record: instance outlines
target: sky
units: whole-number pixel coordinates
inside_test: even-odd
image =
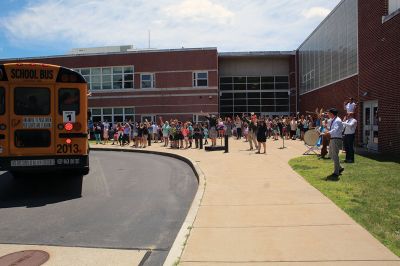
[[[121,45],[133,45],[139,49],[149,49],[149,31],[150,33],[150,48],[161,49],[209,47],[217,47],[219,52],[254,51],[289,51],[297,48],[341,0],[195,0],[0,0],[0,59],[57,55],[67,54],[72,48],[95,47]]]

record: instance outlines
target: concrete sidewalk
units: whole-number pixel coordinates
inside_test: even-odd
[[[220,151],[208,152],[201,150],[176,150],[160,147],[159,143],[142,150],[167,152],[177,154],[195,160],[206,177],[206,188],[197,215],[180,260],[180,265],[190,266],[207,265],[338,265],[400,265],[400,259],[386,248],[327,198],[309,184],[289,167],[288,160],[301,155],[306,149],[300,141],[288,141],[284,144],[289,148],[281,149],[282,141],[267,141],[267,155],[247,151],[249,144],[242,141],[230,140],[230,153],[226,154]],[[104,145],[93,145],[94,148],[99,147],[104,148]],[[108,144],[108,148],[119,148]]]

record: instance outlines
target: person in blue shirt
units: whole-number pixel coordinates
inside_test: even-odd
[[[343,127],[342,120],[338,116],[338,112],[336,108],[332,108],[328,110],[328,115],[331,120],[330,125],[324,134],[330,136],[329,151],[330,156],[334,163],[334,172],[327,179],[338,180],[340,174],[343,172],[344,168],[340,165],[339,156],[340,147],[342,143],[342,139]]]

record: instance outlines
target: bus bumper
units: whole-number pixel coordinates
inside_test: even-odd
[[[28,156],[6,157],[0,157],[0,169],[6,171],[12,171],[25,172],[27,171],[44,172],[55,170],[83,170],[89,168],[89,159],[88,155],[72,155],[70,156]]]

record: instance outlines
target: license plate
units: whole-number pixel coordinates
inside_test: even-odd
[[[12,160],[11,162],[11,166],[14,167],[22,167],[41,166],[54,166],[55,164],[55,159],[42,159],[38,160]]]

